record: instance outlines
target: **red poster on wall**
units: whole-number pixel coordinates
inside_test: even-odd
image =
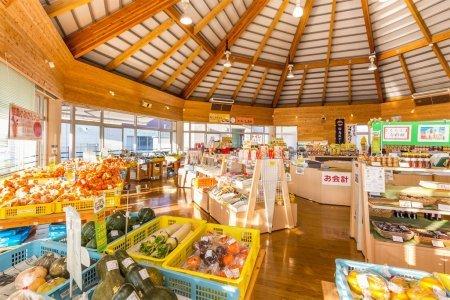
[[[38,114],[34,112],[13,104],[10,104],[9,123],[9,139],[26,140],[36,140],[42,138],[42,124],[40,118]]]

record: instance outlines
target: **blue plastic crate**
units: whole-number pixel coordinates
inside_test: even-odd
[[[24,244],[12,250],[0,254],[0,271],[3,271],[33,256],[39,257],[49,252],[56,253],[63,256],[67,256],[67,247],[63,244],[49,240],[40,240]],[[97,284],[98,280],[94,264],[82,271],[83,283],[83,290],[88,290]],[[64,283],[50,291],[46,295],[56,300],[65,299],[69,299],[69,282],[67,279],[67,288],[63,289]],[[90,253],[91,260],[97,261],[100,259],[100,255],[94,253]]]
[[[335,277],[335,282],[339,296],[341,300],[353,299],[352,293],[349,286],[347,282],[347,274],[352,270],[362,271],[367,270],[371,270],[381,274],[381,275],[400,276],[416,280],[420,279],[427,276],[433,276],[427,272],[409,269],[393,267],[356,261],[341,259],[336,259],[335,262],[336,266]]]
[[[22,244],[29,236],[31,232],[31,227],[22,227],[18,230],[9,232],[11,234],[7,235],[4,234],[4,235],[0,237],[0,247],[7,247],[16,246]]]
[[[164,277],[164,286],[171,289],[173,291],[178,295],[185,297],[192,300],[238,300],[240,295],[237,287],[222,284],[217,282],[195,277],[169,270],[162,269],[161,267],[148,264],[147,266],[151,266],[160,270]],[[95,288],[93,288],[87,291],[88,299],[91,299]],[[68,284],[66,288],[68,291]]]

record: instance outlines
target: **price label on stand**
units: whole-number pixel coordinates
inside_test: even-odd
[[[399,206],[403,208],[411,208],[412,206],[412,205],[411,201],[401,200],[399,200]]]
[[[440,248],[444,248],[445,246],[442,240],[432,240],[432,245],[435,247]]]
[[[446,211],[450,211],[450,205],[442,204],[438,204],[438,210]]]
[[[413,208],[417,208],[422,209],[424,207],[423,204],[424,203],[418,202],[411,202],[411,207]]]
[[[95,228],[97,248],[97,251],[101,253],[106,249],[107,243],[107,236],[105,216],[106,197],[104,192],[102,195],[95,198],[94,201],[94,216]]]
[[[399,236],[392,236],[392,240],[395,242],[399,242],[402,243],[403,242],[403,238]]]

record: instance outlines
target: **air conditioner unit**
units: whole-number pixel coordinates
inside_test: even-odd
[[[415,93],[411,96],[414,100],[416,106],[422,106],[435,104],[444,103],[450,102],[450,88],[445,88],[447,89],[442,89],[430,91],[419,93]]]
[[[211,98],[210,101],[212,103],[211,110],[218,111],[227,111],[227,112],[231,111],[232,106],[234,103],[234,99],[224,98],[213,97],[215,98]]]

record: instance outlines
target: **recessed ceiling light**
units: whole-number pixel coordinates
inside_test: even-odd
[[[115,92],[110,90],[109,93],[111,96],[115,96]]]
[[[171,108],[169,106],[165,106],[166,110],[169,110]]]
[[[415,113],[415,109],[412,109],[411,112],[411,114]]]

